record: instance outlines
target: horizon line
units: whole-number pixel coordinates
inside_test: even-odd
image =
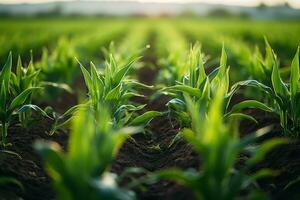
[[[85,3],[92,2],[134,2],[146,4],[148,3],[167,4],[173,3],[180,4],[197,4],[195,3],[201,4],[218,5],[227,6],[248,7],[256,7],[260,5],[260,3],[263,3],[269,7],[280,6],[284,5],[284,3],[288,3],[291,7],[292,8],[300,9],[300,5],[296,6],[294,5],[290,2],[286,2],[271,4],[265,3],[263,2],[251,4],[245,5],[247,4],[228,3],[222,2],[224,3],[218,2],[206,2],[194,0],[185,0],[187,1],[177,0],[166,1],[156,0],[146,0],[148,1],[142,0],[100,0],[102,1],[96,0],[46,0],[42,2],[34,0],[35,1],[29,2],[22,2],[22,0],[19,2],[13,1],[9,1],[1,2],[0,0],[0,4],[5,5],[12,5],[33,4],[38,4],[55,3],[73,2],[71,1],[78,2],[87,2]]]

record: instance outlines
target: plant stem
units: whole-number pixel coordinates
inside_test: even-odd
[[[8,128],[8,124],[4,121],[2,121],[2,130],[1,135],[2,133],[1,137],[2,135],[2,141],[1,142],[3,147],[5,147],[6,143],[6,140]]]
[[[282,127],[283,125],[285,135],[289,134],[288,127],[288,118],[287,111],[283,111],[285,112],[282,112]]]

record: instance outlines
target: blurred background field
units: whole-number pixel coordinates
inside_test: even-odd
[[[297,0],[287,1],[211,1],[210,4],[204,1],[86,1],[22,1],[9,1],[1,0],[0,5],[0,67],[4,62],[9,51],[13,51],[15,55],[19,54],[29,59],[31,50],[36,61],[41,57],[43,49],[47,48],[49,51],[53,51],[62,37],[72,44],[79,58],[90,60],[101,60],[101,49],[112,41],[119,43],[127,33],[140,23],[146,26],[152,32],[158,35],[165,29],[161,26],[172,26],[171,30],[184,36],[188,44],[197,41],[202,43],[204,51],[214,57],[218,55],[217,51],[224,41],[228,49],[242,49],[246,46],[252,48],[256,45],[263,47],[263,37],[266,36],[276,51],[281,57],[283,62],[288,62],[300,41],[300,25],[299,21],[300,17],[299,3]]]
[[[266,36],[273,47],[283,60],[284,63],[288,63],[294,52],[300,42],[300,23],[296,20],[259,20],[222,17],[208,18],[210,17],[174,17],[170,18],[164,17],[104,17],[58,17],[29,17],[25,18],[17,17],[12,18],[4,17],[0,19],[0,62],[1,67],[5,61],[9,51],[14,52],[15,59],[19,53],[22,57],[29,59],[31,49],[35,60],[39,60],[42,54],[43,49],[47,49],[51,52],[57,47],[60,40],[67,40],[69,44],[73,47],[77,55],[84,60],[93,60],[95,61],[103,59],[101,48],[106,47],[112,40],[116,43],[121,43],[124,36],[141,24],[149,29],[148,34],[152,33],[158,35],[165,31],[171,34],[181,34],[189,44],[198,41],[202,44],[205,53],[213,57],[218,56],[221,45],[224,42],[229,51],[237,51],[241,50],[245,47],[252,49],[258,44],[262,50],[264,46],[264,36]],[[167,26],[170,30],[165,30]],[[174,41],[175,44],[179,41]]]

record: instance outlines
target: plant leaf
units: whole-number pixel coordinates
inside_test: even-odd
[[[296,95],[298,91],[298,83],[300,74],[299,71],[299,53],[300,47],[298,47],[297,52],[292,62],[291,68],[290,85],[291,83],[290,90],[291,94],[293,97],[296,96]]]
[[[148,124],[154,117],[162,116],[163,114],[163,113],[156,111],[148,111],[137,117],[131,122],[131,125],[136,126]]]
[[[46,82],[42,82],[41,85],[44,86],[48,86],[64,90],[70,93],[73,93],[74,92],[70,86],[68,84],[62,83]]]
[[[255,100],[246,100],[241,102],[237,104],[236,104],[232,107],[231,112],[237,112],[242,110],[246,108],[256,108],[267,112],[271,112],[273,111],[272,108],[269,107],[263,103],[260,102]]]
[[[9,107],[8,112],[8,113],[12,113],[15,109],[23,104],[26,100],[29,94],[31,94],[34,90],[41,89],[38,87],[31,87],[33,88],[29,88],[25,90],[20,94],[16,97],[15,97]]]
[[[105,100],[115,100],[119,98],[121,87],[122,85],[120,84],[114,88],[112,90],[111,89],[107,95],[106,94]]]
[[[241,113],[232,113],[228,115],[225,115],[226,118],[230,118],[230,119],[234,118],[241,119],[246,119],[252,121],[257,124],[258,124],[257,120],[253,117],[249,115]]]
[[[173,86],[165,88],[165,90],[176,90],[187,93],[192,96],[200,98],[202,94],[203,93],[199,90],[201,89],[190,87],[192,86],[182,85],[176,85],[174,86]]]
[[[280,75],[277,63],[275,63],[273,67],[272,76],[271,75],[272,80],[272,84],[275,92],[277,95],[281,97],[282,96],[286,96],[288,94],[288,90],[286,86],[282,80],[280,76]]]
[[[12,53],[10,52],[7,60],[1,72],[0,73],[0,80],[3,84],[4,82],[4,87],[5,87],[7,91],[8,89],[11,74],[12,62]]]
[[[31,109],[39,113],[45,117],[47,117],[51,119],[52,119],[43,109],[36,105],[30,104],[26,104],[28,105],[24,105],[19,109],[18,109],[17,113],[25,112],[30,109]]]
[[[136,58],[132,60],[123,67],[117,71],[118,72],[114,75],[113,80],[114,84],[119,84],[129,70],[138,59],[139,59],[141,58]]]

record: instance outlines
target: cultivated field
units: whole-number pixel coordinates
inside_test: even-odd
[[[300,199],[300,76],[299,61],[300,21],[257,21],[232,19],[180,18],[78,18],[13,19],[7,18],[0,19],[0,144],[0,200],[5,199],[92,199],[183,199],[227,200],[236,199]]]

